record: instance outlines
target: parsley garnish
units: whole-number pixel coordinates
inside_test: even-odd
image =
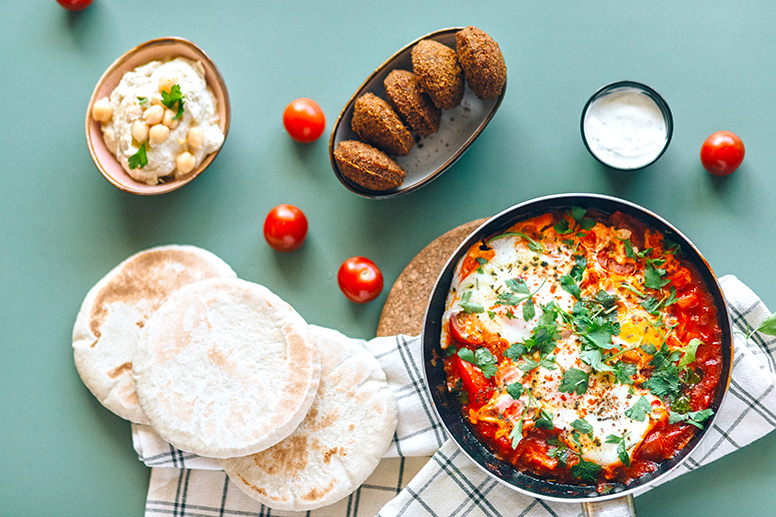
[[[480,313],[484,312],[484,308],[479,304],[470,301],[472,291],[466,291],[462,296],[459,305],[462,308],[469,314],[476,313]]]
[[[699,410],[699,411],[683,413],[676,413],[672,411],[669,411],[669,423],[672,424],[682,422],[692,425],[700,429],[704,429],[702,423],[715,413],[712,409]]]
[[[704,344],[701,340],[697,338],[693,338],[686,346],[682,348],[683,355],[677,364],[677,368],[681,369],[687,366],[691,363],[695,361],[697,349],[699,345]]]
[[[578,463],[571,467],[571,472],[573,476],[579,479],[592,482],[596,482],[597,475],[600,471],[602,467],[595,463],[583,460],[580,455]]]
[[[524,386],[519,382],[515,382],[508,384],[506,388],[507,392],[513,399],[518,400],[522,394],[524,390]]]
[[[483,266],[488,263],[488,260],[482,257],[478,257],[475,259],[479,266],[476,271],[481,274],[485,273],[484,272],[482,265]]]
[[[614,371],[616,381],[622,384],[633,384],[634,382],[633,376],[635,376],[637,372],[637,369],[636,365],[620,361],[615,364]]]
[[[649,259],[645,266],[645,287],[653,289],[660,289],[669,283],[670,279],[662,278],[667,274],[666,270],[659,267],[665,263],[665,259]]]
[[[592,437],[594,429],[590,423],[583,419],[577,419],[571,423],[571,427],[583,434],[587,434]]]
[[[560,467],[565,467],[568,460],[569,451],[568,447],[564,444],[555,436],[552,436],[547,439],[547,443],[552,446],[547,451],[547,457],[556,459]]]
[[[533,299],[533,295],[535,295],[544,284],[544,281],[536,291],[532,293],[525,281],[521,278],[514,278],[505,280],[505,285],[511,291],[499,293],[498,298],[499,302],[506,305],[516,306],[521,303],[525,302],[523,306],[523,319],[527,321],[535,317],[535,305]]]
[[[535,427],[543,429],[554,429],[553,417],[550,413],[543,409],[541,409],[539,414],[539,418],[535,422]]]
[[[472,364],[480,369],[487,380],[497,373],[497,358],[486,348],[479,348],[474,352],[470,349],[464,347],[458,350],[458,356],[463,360]]]
[[[133,155],[129,157],[129,165],[130,169],[143,168],[148,164],[148,160],[146,150],[146,145],[144,142],[140,147],[137,152]]]
[[[146,97],[137,97],[138,103],[140,106],[148,101],[148,98]]]
[[[575,392],[580,395],[586,392],[589,382],[589,373],[573,367],[565,371],[558,389],[562,392],[572,393]]]
[[[177,112],[173,120],[178,120],[182,117],[184,109],[184,98],[181,91],[180,85],[176,84],[170,88],[169,94],[166,90],[162,90],[162,103],[168,108],[173,109],[177,104]]]
[[[646,419],[647,415],[650,415],[652,411],[652,407],[650,403],[647,398],[642,395],[636,402],[632,407],[625,411],[625,415],[630,418],[634,420],[642,422]]]
[[[764,320],[755,330],[755,332],[759,332],[768,335],[776,335],[776,312]]]
[[[512,441],[512,448],[515,449],[523,437],[523,426],[524,414],[522,415],[517,425],[513,427],[512,431],[510,432],[509,437]]]
[[[623,464],[627,467],[630,467],[630,458],[627,452],[625,441],[627,437],[630,433],[626,433],[625,435],[621,437],[611,434],[606,437],[606,443],[617,443],[618,445],[617,449],[618,457]]]

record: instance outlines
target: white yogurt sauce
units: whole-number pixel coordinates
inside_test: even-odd
[[[665,146],[668,138],[666,122],[662,111],[653,99],[639,89],[628,87],[622,87],[614,90],[596,99],[588,106],[584,119],[583,127],[586,140],[591,152],[603,162],[617,169],[635,169],[646,165],[656,159]]]

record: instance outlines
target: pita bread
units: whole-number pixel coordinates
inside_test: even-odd
[[[135,393],[132,371],[138,336],[146,321],[171,293],[188,284],[211,277],[236,277],[234,271],[222,260],[208,251],[192,246],[169,245],[148,249],[131,256],[109,272],[87,293],[76,319],[72,335],[75,365],[85,385],[104,406],[122,418],[138,423],[148,423]]]
[[[251,497],[271,508],[281,510],[304,511],[329,505],[347,496],[362,484],[373,471],[390,445],[397,423],[396,402],[377,360],[355,340],[348,338],[334,330],[311,326],[312,334],[318,342],[322,364],[321,380],[316,398],[306,418],[290,436],[273,447],[257,454],[219,461],[232,482]]]
[[[320,360],[316,344],[310,335],[306,322],[285,302],[264,287],[244,280],[232,278],[204,280],[184,287],[172,294],[148,321],[141,334],[134,366],[135,387],[141,404],[152,426],[161,437],[180,449],[204,456],[219,458],[251,454],[272,446],[287,436],[299,425],[313,402],[320,378]]]

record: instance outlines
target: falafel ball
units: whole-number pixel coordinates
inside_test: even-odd
[[[418,136],[427,136],[438,131],[441,117],[441,110],[435,106],[429,97],[422,91],[416,75],[407,70],[393,69],[384,80],[384,85],[388,101]]]
[[[427,39],[419,42],[414,46],[411,52],[413,69],[424,92],[428,94],[435,105],[442,109],[451,109],[460,104],[464,93],[464,76],[455,51],[451,48],[434,40]]]
[[[334,152],[334,157],[340,171],[346,178],[367,189],[375,191],[385,191],[397,188],[403,183],[406,173],[403,168],[387,155],[378,149],[360,141],[352,140],[347,140],[339,143]]]
[[[482,99],[497,99],[501,94],[506,81],[506,65],[498,44],[485,32],[475,26],[469,26],[456,33],[456,45],[458,57],[465,76],[466,81],[477,96]]]
[[[365,93],[356,100],[352,117],[351,126],[362,140],[390,154],[402,156],[407,156],[415,143],[414,138],[390,105],[383,99],[371,93]]]

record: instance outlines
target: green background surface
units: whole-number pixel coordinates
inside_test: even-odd
[[[0,515],[141,515],[150,472],[132,450],[129,424],[104,409],[81,384],[73,363],[70,337],[76,313],[87,290],[113,266],[136,251],[159,244],[195,244],[219,254],[243,278],[262,283],[288,301],[311,323],[326,325],[356,337],[373,337],[388,287],[376,302],[362,306],[347,302],[336,285],[336,270],[346,257],[364,254],[379,263],[389,287],[416,253],[446,230],[536,196],[567,192],[593,192],[619,196],[652,209],[680,228],[703,252],[717,274],[737,274],[774,310],[775,145],[776,5],[772,1],[706,2],[517,2],[309,2],[189,1],[174,3],[96,0],[87,11],[71,15],[52,0],[25,2],[0,1],[2,153],[0,196],[0,323],[3,353],[0,398]],[[470,24],[483,28],[499,42],[509,67],[509,88],[498,114],[466,154],[442,177],[412,194],[386,201],[362,199],[343,188],[332,173],[327,156],[328,135],[311,145],[296,144],[284,132],[280,115],[292,98],[310,96],[323,106],[329,130],[346,101],[376,66],[413,39],[440,28]],[[84,118],[89,97],[100,75],[116,58],[135,45],[160,36],[181,36],[196,42],[213,58],[225,78],[232,104],[231,132],[219,157],[200,178],[180,190],[157,198],[124,194],[103,179],[89,157],[84,136]],[[658,90],[672,107],[675,124],[673,142],[657,164],[634,174],[604,169],[586,153],[579,134],[579,116],[586,99],[603,84],[624,79],[643,81]],[[736,453],[636,499],[640,515],[772,515],[776,504],[776,435],[772,434]],[[285,201],[305,210],[311,226],[305,246],[291,254],[276,254],[262,241],[261,226],[268,209]],[[730,178],[713,178],[703,170],[697,154],[706,135],[725,128],[740,134],[748,151],[742,167]]]

